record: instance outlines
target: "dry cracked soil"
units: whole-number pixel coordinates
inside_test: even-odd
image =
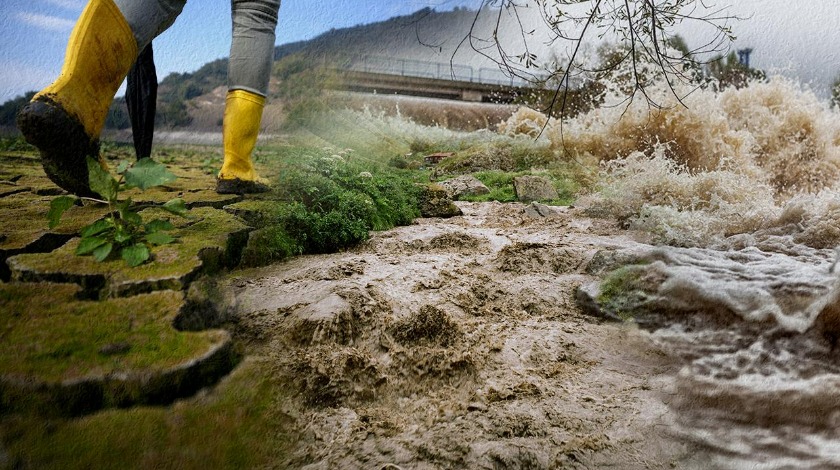
[[[594,255],[639,245],[642,237],[621,230],[612,222],[584,217],[579,209],[511,204],[458,202],[465,215],[448,219],[419,219],[412,225],[378,233],[358,248],[340,254],[298,257],[290,262],[232,273],[217,284],[233,321],[234,335],[252,358],[265,364],[290,387],[288,399],[276,404],[292,420],[297,441],[280,467],[316,469],[399,469],[704,468],[702,452],[677,438],[668,425],[670,381],[681,365],[651,344],[644,332],[629,324],[603,322],[585,314],[575,301],[576,288],[595,279]]]

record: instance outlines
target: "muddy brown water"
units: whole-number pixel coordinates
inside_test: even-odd
[[[221,284],[236,321],[235,334],[251,354],[267,359],[294,391],[294,398],[277,406],[295,419],[299,439],[289,460],[279,465],[300,468],[417,468],[708,468],[709,454],[697,443],[680,435],[671,417],[675,378],[685,362],[651,342],[650,334],[628,324],[606,323],[584,314],[574,301],[577,287],[596,278],[585,272],[596,251],[639,248],[643,236],[620,230],[611,222],[583,217],[575,208],[554,208],[550,217],[531,217],[522,204],[459,203],[465,216],[448,219],[421,219],[412,225],[376,234],[364,245],[347,253],[301,257],[279,265],[236,273]]]

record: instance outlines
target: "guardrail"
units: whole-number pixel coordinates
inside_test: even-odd
[[[431,78],[436,79],[515,87],[529,87],[535,84],[520,77],[514,76],[502,70],[484,67],[476,68],[466,65],[379,56],[369,55],[363,55],[345,61],[340,68],[355,71],[412,77]]]

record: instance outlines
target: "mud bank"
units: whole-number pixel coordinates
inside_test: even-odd
[[[552,208],[546,218],[520,204],[458,203],[465,215],[449,219],[420,219],[413,225],[375,234],[369,242],[348,253],[301,257],[285,264],[237,272],[220,284],[235,321],[234,335],[252,355],[271,364],[272,373],[284,378],[294,397],[276,405],[292,418],[299,439],[287,462],[277,462],[278,467],[318,468],[702,468],[706,460],[703,452],[674,436],[667,422],[669,396],[664,392],[681,365],[655,347],[646,333],[629,324],[603,323],[583,313],[573,300],[577,287],[594,279],[592,260],[597,251],[639,247],[635,235],[618,229],[612,222],[584,218],[576,208]]]

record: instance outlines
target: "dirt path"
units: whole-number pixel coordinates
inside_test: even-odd
[[[300,439],[290,460],[277,466],[314,468],[417,469],[450,468],[702,468],[702,454],[669,433],[667,398],[671,380],[679,365],[651,345],[644,333],[629,326],[601,323],[583,314],[573,301],[576,287],[593,279],[586,269],[596,251],[631,247],[637,242],[607,221],[587,219],[576,209],[554,208],[547,218],[528,212],[523,204],[459,203],[465,215],[448,220],[424,219],[413,225],[381,233],[354,251],[333,255],[300,257],[289,263],[237,273],[221,285],[237,318],[236,334],[251,354],[269,362],[278,375],[287,377],[295,398],[276,406],[297,422]]]

